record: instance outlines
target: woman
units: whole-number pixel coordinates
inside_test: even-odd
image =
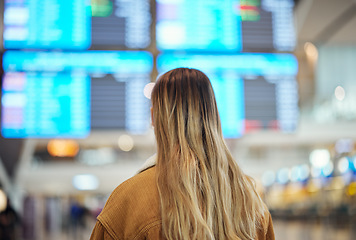
[[[180,68],[169,71],[160,77],[154,87],[151,95],[152,105],[151,113],[157,145],[157,156],[156,163],[122,184],[112,193],[98,219],[90,239],[167,239],[171,240],[184,239],[274,239],[274,235],[271,217],[264,204],[255,189],[253,181],[242,172],[232,157],[223,139],[219,116],[213,89],[207,76],[199,70],[184,68]]]

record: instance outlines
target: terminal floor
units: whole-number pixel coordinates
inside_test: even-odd
[[[331,219],[325,219],[321,221],[310,220],[306,219],[300,220],[291,220],[273,219],[274,224],[275,234],[277,240],[340,240],[356,240],[356,233],[355,222],[352,227],[351,223],[346,223],[342,221],[334,221]]]
[[[328,220],[318,221],[305,219],[301,220],[294,220],[278,219],[274,218],[273,220],[276,240],[356,240],[356,222],[353,226],[349,223],[346,224],[341,221]],[[38,236],[38,240],[52,239],[57,240],[86,240],[90,238],[91,231],[95,223],[93,219],[91,219],[82,227],[78,229],[69,231],[59,232],[56,234],[45,234]]]

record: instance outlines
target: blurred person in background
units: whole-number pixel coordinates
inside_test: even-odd
[[[271,216],[267,208],[256,191],[254,181],[244,174],[233,158],[224,141],[215,96],[210,81],[206,75],[198,70],[186,68],[179,68],[169,71],[160,77],[154,87],[151,95],[152,105],[152,121],[158,148],[157,156],[150,159],[145,168],[137,175],[118,186],[111,195],[98,218],[90,239],[221,239],[274,239],[274,233]]]
[[[20,221],[20,219],[18,215],[12,206],[9,199],[7,199],[7,201],[6,208],[2,211],[0,211],[0,239],[3,240],[14,240],[18,238],[16,230],[18,230],[17,227],[19,227]]]

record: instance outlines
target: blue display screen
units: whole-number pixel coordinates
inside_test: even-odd
[[[84,0],[48,0],[44,1],[38,0],[31,0],[17,1],[5,0],[4,23],[4,47],[7,49],[21,49],[25,48],[36,49],[85,49],[89,48],[91,43],[90,32],[91,18],[90,1]]]
[[[227,75],[211,75],[210,77],[211,81],[214,91],[217,103],[217,105],[220,117],[223,134],[225,138],[236,138],[241,137],[244,132],[244,121],[245,117],[244,104],[244,88],[242,79],[232,75],[231,76]]]
[[[6,51],[3,56],[3,67],[4,71],[37,71],[54,72],[77,71],[82,71],[88,73],[102,72],[105,73],[134,73],[138,74],[143,73],[150,73],[153,65],[153,59],[151,53],[140,51],[97,51],[75,52],[30,52]]]
[[[294,5],[294,0],[212,0],[208,1],[202,0],[156,0],[157,11],[156,32],[157,47],[163,51],[184,50],[193,52],[240,52],[271,51],[275,50],[282,51],[291,51],[295,48],[296,39],[294,29],[293,9]]]
[[[153,64],[153,57],[148,52],[91,51],[82,53],[74,52],[27,52],[7,51],[3,57],[3,67],[5,71],[2,88],[2,110],[1,129],[3,137],[12,138],[21,138],[25,137],[36,138],[71,137],[84,137],[88,135],[91,129],[122,129],[134,134],[141,134],[148,130],[150,120],[149,109],[149,101],[142,92],[146,84],[150,82],[150,75]]]
[[[298,88],[295,77],[298,70],[298,64],[296,58],[290,54],[266,54],[258,53],[250,54],[245,53],[234,55],[200,55],[178,54],[163,54],[158,57],[157,62],[158,71],[162,73],[178,67],[196,68],[207,74],[211,81],[216,97],[224,136],[228,138],[234,138],[239,137],[245,133],[254,130],[269,129],[280,130],[284,132],[294,132],[297,126],[298,116]]]
[[[241,50],[242,45],[241,32],[241,18],[238,13],[239,7],[239,1],[235,0],[227,0],[223,1],[219,0],[210,1],[200,0],[190,1],[186,0],[180,1],[173,1],[157,0],[157,21],[156,25],[157,41],[158,48],[165,50],[185,49],[186,50],[208,50],[213,51],[220,50]]]
[[[298,69],[298,63],[296,58],[291,54],[254,53],[240,53],[242,54],[226,55],[211,55],[203,54],[199,55],[187,54],[163,54],[158,57],[157,64],[159,72],[164,72],[177,67],[182,67],[182,66],[199,69],[205,72],[232,71],[240,76],[247,75],[255,75],[260,76],[265,75],[276,76],[296,76]]]
[[[67,137],[82,138],[87,136],[90,131],[90,78],[81,74],[72,75],[47,73],[26,73],[14,72],[12,73],[6,73],[3,79],[2,96],[1,102],[2,104],[2,136],[10,138],[19,138],[30,137],[34,138],[53,137]]]
[[[149,0],[122,1],[104,0],[97,1],[83,0],[25,0],[19,1],[5,0],[4,5],[4,27],[3,36],[5,49],[54,49],[77,50],[84,50],[96,48],[102,49],[113,48],[128,48],[133,49],[138,48],[142,49],[147,47],[150,43],[150,27],[151,23],[150,4]]]

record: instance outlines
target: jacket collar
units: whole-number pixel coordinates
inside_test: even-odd
[[[138,174],[156,165],[157,161],[157,154],[152,155],[154,156],[149,157],[138,171],[137,174]]]

